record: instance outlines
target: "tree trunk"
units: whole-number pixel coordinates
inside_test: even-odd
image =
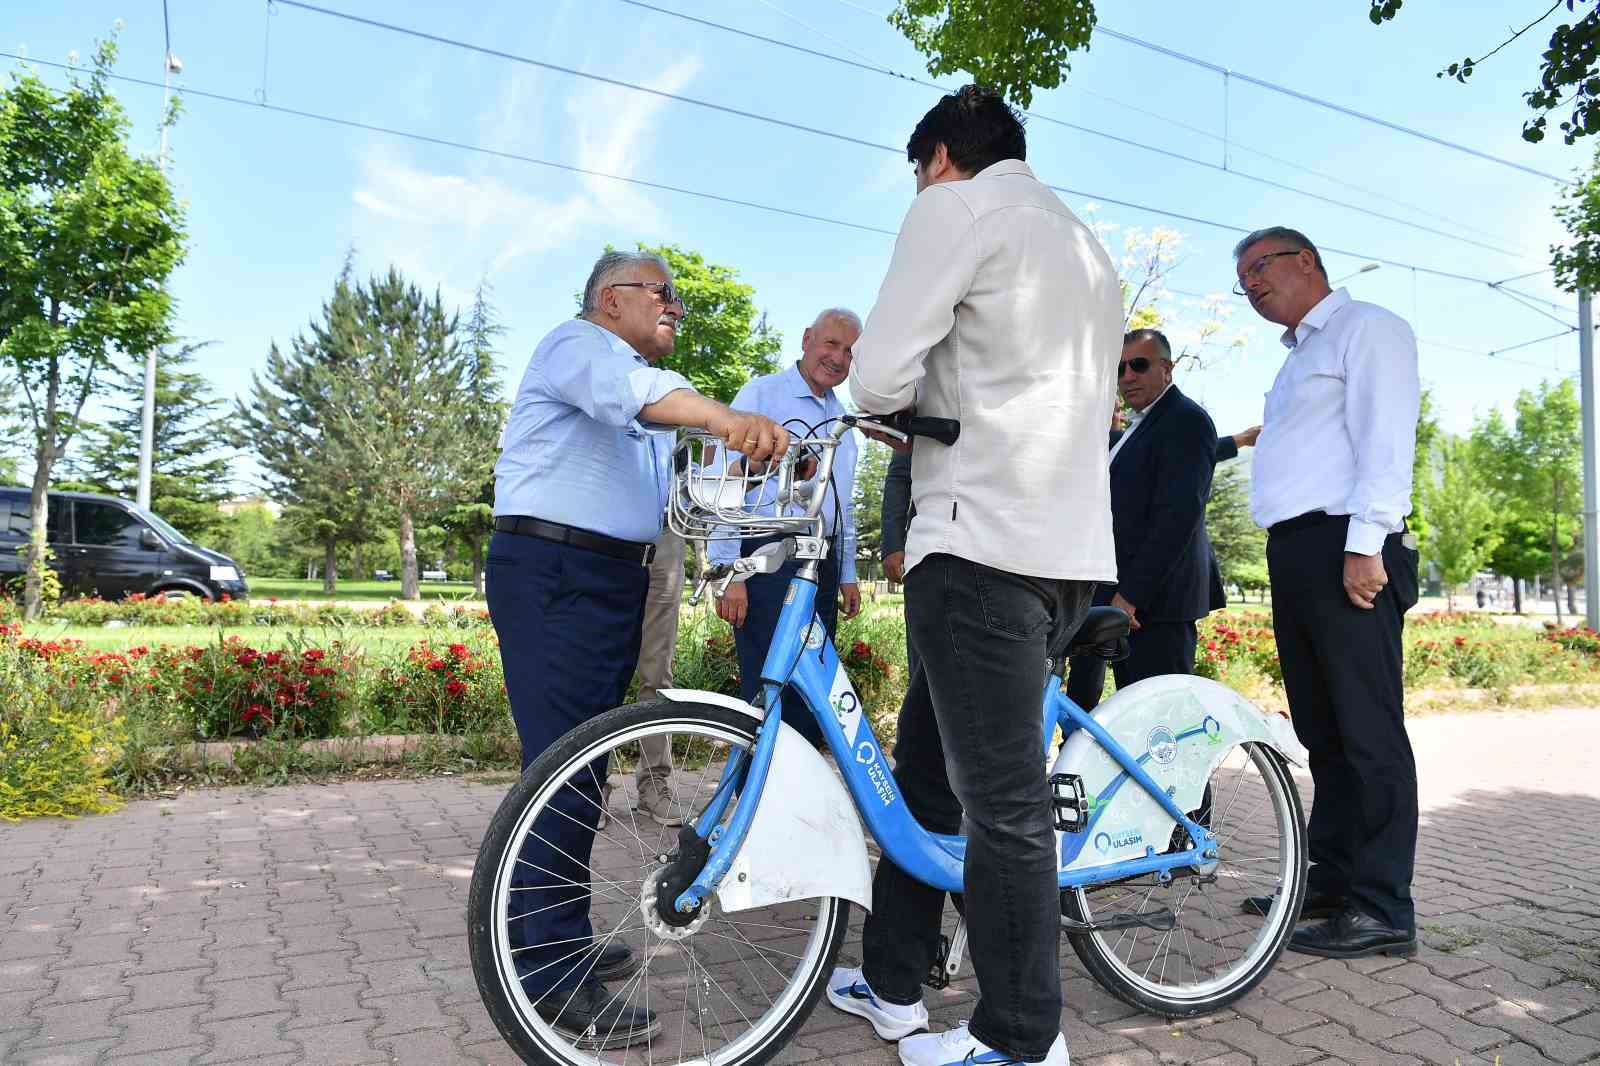
[[[420,601],[419,579],[413,520],[409,510],[401,509],[399,517],[399,536],[401,556],[402,582],[402,598],[408,601]]]
[[[25,562],[24,605],[23,617],[30,621],[37,619],[43,611],[43,571],[48,564],[46,559],[48,527],[48,488],[50,469],[53,464],[48,453],[38,457],[30,495],[32,522]]]
[[[1562,585],[1558,544],[1558,529],[1556,523],[1553,519],[1551,532],[1552,568],[1553,577],[1552,596],[1558,626],[1562,624],[1563,618],[1560,592]]]
[[[483,545],[483,539],[481,535],[471,537],[470,547],[473,569],[473,582],[475,597],[481,600],[486,598],[486,588],[484,574]]]
[[[1578,612],[1575,600],[1575,586],[1571,583],[1567,583],[1566,588],[1567,607],[1569,614],[1575,618]]]
[[[1454,612],[1453,585],[1445,584],[1445,592],[1447,600],[1447,610]]]
[[[323,592],[332,594],[336,591],[337,573],[336,548],[336,538],[329,537],[324,542]]]
[[[1522,579],[1514,577],[1512,580],[1512,585],[1514,608],[1515,613],[1519,615],[1523,613]]]
[[[353,546],[352,555],[352,568],[351,579],[357,581],[362,580],[368,575],[364,563],[364,543],[358,542]]]

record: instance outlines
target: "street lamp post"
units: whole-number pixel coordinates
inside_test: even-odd
[[[136,494],[136,503],[143,508],[151,508],[152,490],[155,400],[157,371],[158,347],[152,347],[146,354],[145,364],[140,446]],[[170,105],[170,76],[182,72],[182,62],[170,51],[170,37],[168,35],[164,66],[164,88],[158,161],[164,175],[167,171],[167,156],[168,116]]]
[[[1330,283],[1332,285],[1336,285],[1362,274],[1368,273],[1380,269],[1383,264],[1375,262],[1369,262],[1350,274],[1345,276]]]

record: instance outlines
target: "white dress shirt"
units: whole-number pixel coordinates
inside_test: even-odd
[[[946,553],[1016,574],[1057,579],[1114,580],[1116,571],[1110,510],[1107,424],[1122,341],[1122,296],[1115,268],[1094,234],[1019,160],[1002,160],[967,180],[935,184],[918,194],[900,230],[888,273],[855,349],[849,379],[854,400],[864,412],[886,414],[915,405],[919,414],[960,419],[962,432],[952,447],[923,438],[914,449],[912,483],[915,513],[906,542],[906,571],[930,554]]]
[[[1169,381],[1160,394],[1143,409],[1131,413],[1128,417],[1125,429],[1112,448],[1108,457],[1108,464],[1114,461],[1119,451],[1145,419],[1172,387],[1174,383]]]
[[[750,380],[742,387],[730,406],[737,410],[762,414],[783,425],[798,437],[810,435],[794,421],[817,427],[848,412],[833,390],[818,398],[794,364],[782,371]],[[850,430],[841,440],[835,454],[831,484],[826,490],[822,511],[826,537],[838,537],[836,548],[841,584],[854,584],[857,580],[855,555],[856,535],[852,501],[857,454],[856,431]],[[720,539],[709,542],[708,557],[712,563],[731,563],[740,556],[738,539]],[[745,496],[748,505],[767,508],[768,514],[773,504],[771,482],[764,482]],[[803,504],[790,504],[788,514],[803,514],[806,508]],[[823,427],[817,435],[831,431],[831,425]]]
[[[1420,401],[1417,347],[1412,330],[1402,318],[1377,305],[1352,300],[1342,287],[1320,300],[1282,340],[1291,351],[1266,397],[1262,429],[1255,447],[1251,499],[1252,518],[1263,528],[1311,511],[1350,516],[1345,550],[1364,555],[1377,554],[1388,534],[1400,531],[1410,510],[1415,440]]]

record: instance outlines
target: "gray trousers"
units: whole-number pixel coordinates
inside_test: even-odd
[[[685,545],[683,539],[667,529],[655,542],[656,552],[649,572],[649,587],[643,620],[641,645],[637,669],[640,682],[638,698],[641,702],[655,698],[658,692],[673,685],[672,664],[675,647],[684,574]],[[672,771],[670,743],[668,735],[657,735],[643,741],[641,759],[636,771],[636,780],[640,783],[651,777],[666,780]]]

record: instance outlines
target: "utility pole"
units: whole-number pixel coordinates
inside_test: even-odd
[[[145,364],[140,447],[136,495],[136,503],[143,508],[150,509],[152,497],[151,489],[153,468],[154,426],[158,347],[152,347],[146,354]],[[163,0],[165,43],[162,111],[160,121],[160,147],[158,159],[163,175],[167,173],[167,145],[170,103],[170,76],[181,72],[182,64],[172,53],[170,45],[170,23],[168,18],[166,0]]]
[[[1600,629],[1600,542],[1600,504],[1600,486],[1597,482],[1596,439],[1596,400],[1591,293],[1580,289],[1578,297],[1580,348],[1581,405],[1584,485],[1583,526],[1585,609],[1586,625],[1592,629]]]

